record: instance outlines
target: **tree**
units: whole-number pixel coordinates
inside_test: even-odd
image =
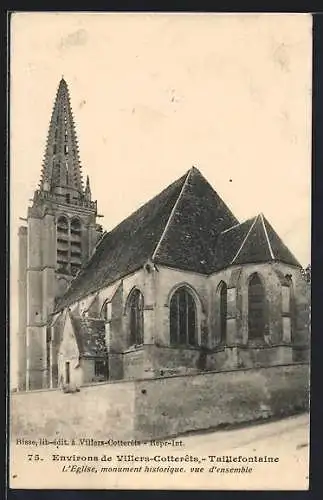
[[[311,266],[310,264],[306,267],[305,272],[305,278],[308,283],[311,283]]]
[[[302,275],[304,279],[307,283],[311,283],[311,265],[309,264],[306,268],[302,268]]]

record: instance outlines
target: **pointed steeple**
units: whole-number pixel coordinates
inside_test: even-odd
[[[89,177],[87,174],[86,183],[85,194],[85,198],[89,201],[91,201],[91,195],[90,182]]]
[[[84,195],[84,191],[79,153],[74,121],[70,103],[69,91],[65,79],[62,77],[59,84],[50,122],[40,184],[40,189],[54,193],[69,192],[73,192],[73,195],[81,199]]]

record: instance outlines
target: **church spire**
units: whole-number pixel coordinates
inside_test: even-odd
[[[50,122],[42,170],[40,185],[40,189],[44,191],[49,191],[53,193],[67,192],[71,192],[79,198],[84,197],[84,191],[77,139],[71,106],[68,87],[64,78],[62,77],[59,84]]]

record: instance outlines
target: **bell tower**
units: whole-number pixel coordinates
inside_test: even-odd
[[[31,390],[49,387],[50,358],[48,330],[47,326],[57,298],[61,297],[72,280],[91,255],[102,229],[97,223],[97,202],[91,199],[90,181],[88,177],[84,188],[77,140],[68,87],[63,77],[58,88],[50,122],[39,187],[34,193],[32,204],[28,209],[26,226],[19,228],[19,316],[18,349],[19,355],[18,390]]]

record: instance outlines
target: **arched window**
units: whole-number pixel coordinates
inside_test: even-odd
[[[60,216],[57,221],[57,227],[58,231],[66,233],[68,232],[68,221],[66,217],[64,216]]]
[[[195,302],[193,297],[189,290],[185,287],[180,287],[173,295],[170,304],[170,341],[171,345],[190,345],[194,346],[197,345],[197,315]]]
[[[71,220],[71,234],[79,235],[81,232],[81,224],[79,219],[75,218]]]
[[[220,320],[219,324],[220,328],[220,340],[222,344],[226,341],[227,325],[227,287],[226,283],[222,281],[219,285],[218,289],[219,299],[219,308]]]
[[[248,294],[248,336],[250,340],[257,339],[261,339],[264,337],[266,326],[266,302],[265,291],[262,283],[257,273],[254,273],[249,281]]]
[[[285,281],[282,287],[282,311],[283,333],[283,341],[289,343],[292,339],[292,312],[293,308],[292,304],[293,292],[293,286],[291,278],[289,275],[285,276]]]
[[[144,299],[142,294],[137,288],[131,292],[128,303],[129,317],[129,321],[130,345],[142,345],[144,340],[144,316],[143,318]]]

